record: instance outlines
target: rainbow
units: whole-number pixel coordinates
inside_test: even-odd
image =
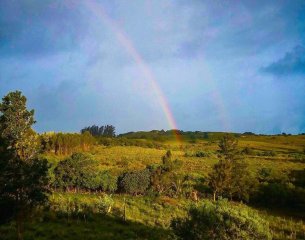
[[[94,15],[96,17],[106,24],[115,34],[117,38],[120,43],[125,49],[130,56],[136,63],[139,69],[140,69],[146,80],[148,80],[153,90],[156,95],[162,109],[168,122],[169,126],[173,131],[178,142],[181,142],[181,137],[178,130],[178,126],[175,119],[168,102],[166,98],[155,77],[150,68],[143,58],[134,46],[134,45],[123,29],[118,26],[115,21],[111,19],[111,18],[104,9],[101,4],[94,0],[85,0],[83,3]]]

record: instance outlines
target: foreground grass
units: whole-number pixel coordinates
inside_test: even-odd
[[[152,227],[161,227],[165,229],[169,228],[170,223],[173,218],[181,217],[185,217],[188,209],[194,202],[188,199],[182,198],[176,199],[163,196],[158,197],[142,196],[133,196],[120,194],[116,194],[111,196],[114,202],[110,215],[116,217],[134,222],[137,222]],[[99,197],[103,196],[103,193],[92,194],[88,193],[54,193],[50,198],[51,207],[53,207],[57,211],[61,210],[66,211],[68,205],[72,202],[84,203],[88,205],[93,205]]]
[[[37,239],[41,240],[54,239],[153,239],[167,239],[172,238],[173,234],[170,228],[170,223],[173,218],[186,216],[188,208],[195,203],[183,198],[177,199],[162,197],[153,198],[145,196],[139,196],[113,195],[114,202],[114,206],[111,212],[106,215],[86,213],[85,217],[81,214],[74,216],[58,210],[58,205],[64,210],[68,202],[73,201],[93,202],[101,194],[54,193],[50,198],[51,205],[56,205],[56,211],[52,209],[46,212],[37,213],[33,221],[26,223],[25,239]],[[291,219],[270,211],[258,210],[251,208],[252,212],[257,211],[259,215],[269,223],[270,228],[273,238],[281,240],[288,239],[305,239],[305,225],[302,220]],[[13,223],[0,227],[0,239],[6,240],[11,239],[17,239]],[[250,208],[246,205],[232,202],[231,204],[232,208]],[[126,219],[124,222],[124,201],[126,210]]]
[[[122,221],[121,219],[107,216],[92,216],[85,221],[78,219],[67,219],[63,217],[49,217],[55,213],[48,213],[42,218],[26,224],[24,239],[27,240],[68,239],[86,239],[90,240],[103,239],[115,239],[119,240],[132,239],[165,239],[169,235],[168,231],[161,228],[154,228],[136,222],[128,221]],[[5,240],[16,239],[14,224],[10,224],[0,228],[0,239]]]

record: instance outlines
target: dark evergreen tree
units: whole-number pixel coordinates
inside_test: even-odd
[[[2,145],[0,156],[0,199],[1,221],[10,221],[13,217],[16,221],[18,239],[22,239],[24,222],[26,218],[33,208],[43,204],[47,199],[48,187],[48,179],[47,175],[48,169],[48,165],[46,160],[37,160],[38,144],[38,137],[31,127],[35,123],[33,110],[28,111],[26,107],[26,98],[18,91],[10,93],[2,99],[2,103],[0,103],[0,141]]]

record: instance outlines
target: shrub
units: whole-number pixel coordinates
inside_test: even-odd
[[[255,155],[255,154],[254,150],[248,147],[245,147],[242,151],[241,153],[247,155]]]
[[[97,170],[98,162],[92,159],[90,155],[80,153],[76,153],[69,158],[65,160],[60,162],[54,170],[55,178],[54,185],[59,188],[68,189],[72,188],[92,190],[102,190],[106,192],[115,192],[117,189],[117,177],[113,176],[107,171],[101,172]]]
[[[260,183],[259,186],[258,191],[254,194],[252,202],[266,207],[277,208],[294,209],[305,210],[305,195],[304,182],[305,184],[304,170],[297,170],[291,171],[289,175],[286,174],[281,171],[275,171],[269,168],[262,168],[259,173],[259,179]]]
[[[141,170],[132,172],[124,173],[119,179],[119,186],[121,191],[126,193],[133,194],[143,194],[148,188],[150,184],[150,171],[147,169],[143,169],[145,170]]]
[[[302,170],[292,170],[289,175],[289,177],[294,185],[300,187],[304,188],[305,190],[305,168]]]
[[[173,161],[171,151],[167,151],[165,155],[162,157],[162,161],[160,165],[153,165],[147,166],[147,170],[149,170],[150,174],[150,185],[152,190],[159,194],[166,194],[170,196],[177,196],[182,194],[183,187],[186,180],[184,175],[177,175],[175,171],[179,169],[182,165],[181,161],[177,159]]]
[[[261,183],[267,182],[268,183],[288,183],[289,181],[289,179],[286,173],[282,171],[277,170],[273,168],[261,168],[258,173],[258,178]]]
[[[104,195],[103,197],[99,197],[96,203],[95,204],[95,208],[97,209],[98,213],[106,214],[110,212],[114,204],[114,202],[110,195]]]
[[[106,192],[115,192],[117,189],[117,177],[112,175],[107,171],[106,171],[99,174],[100,183],[99,184],[101,189]]]
[[[189,217],[185,219],[180,218],[172,220],[171,226],[173,229],[176,236],[180,239],[196,240],[213,239],[250,239],[260,240],[271,239],[271,237],[268,224],[261,219],[254,211],[250,211],[249,209],[240,207],[232,207],[225,201],[219,201],[215,204],[205,201],[201,207],[197,208],[191,208],[189,212]]]
[[[75,153],[69,158],[60,162],[54,170],[55,176],[55,186],[62,188],[96,188],[98,184],[95,173],[96,173],[97,162],[92,159],[88,154],[79,153]]]
[[[64,195],[60,195],[57,197],[52,197],[50,200],[50,209],[60,215],[66,216],[65,215],[74,217],[87,215],[88,216],[94,214],[106,214],[111,211],[114,204],[114,201],[111,195],[104,194],[96,198],[90,198],[75,196],[70,197],[66,198]]]
[[[209,154],[205,152],[201,151],[197,151],[195,154],[196,157],[209,157]]]
[[[305,155],[301,153],[292,153],[287,156],[290,157],[294,159],[295,161],[304,162],[305,162]]]
[[[305,191],[303,188],[297,187],[290,183],[270,182],[272,183],[264,183],[260,184],[259,192],[255,195],[254,202],[257,204],[267,207],[276,208],[287,209],[291,210],[292,209],[305,210]]]
[[[173,160],[172,159],[172,154],[170,150],[168,150],[164,156],[162,158],[162,163],[161,165],[162,171],[169,172],[176,170],[180,168],[182,164],[182,162],[177,159]]]
[[[197,157],[201,158],[205,157],[209,157],[211,154],[207,152],[201,151],[197,151],[195,152],[186,152],[184,156],[187,157]]]
[[[259,156],[271,156],[272,157],[277,155],[275,151],[271,150],[270,151],[266,151],[256,154]]]

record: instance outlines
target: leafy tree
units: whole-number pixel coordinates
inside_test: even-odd
[[[49,166],[46,160],[41,160],[37,159],[38,145],[37,136],[31,127],[35,123],[33,110],[28,111],[26,107],[26,98],[18,91],[10,93],[3,98],[0,104],[0,141],[2,145],[0,156],[0,208],[5,214],[1,215],[1,221],[10,221],[13,217],[16,221],[18,239],[23,239],[23,234],[24,222],[32,209],[45,203],[48,191],[47,187],[48,183],[48,179],[47,174]]]
[[[255,189],[253,187],[256,183],[255,178],[251,177],[247,164],[241,159],[237,146],[238,146],[238,141],[231,135],[224,135],[219,144],[219,153],[218,157],[220,158],[219,162],[213,166],[213,170],[210,174],[210,179],[209,184],[213,191],[213,198],[215,202],[217,196],[223,196],[228,197],[231,199],[235,198],[239,200],[243,200],[248,201],[250,192]]]
[[[219,153],[218,157],[220,158],[219,162],[213,166],[213,170],[210,174],[210,186],[213,190],[213,198],[215,202],[217,195],[222,195],[225,193],[231,192],[233,185],[233,166],[236,161],[238,157],[238,153],[237,148],[238,141],[231,135],[225,134],[219,143]]]
[[[151,185],[152,189],[160,194],[165,193],[172,195],[177,195],[181,194],[182,190],[182,186],[184,182],[184,176],[180,176],[175,173],[175,170],[179,169],[181,167],[181,163],[178,159],[174,160],[172,160],[172,154],[170,150],[169,149],[163,157],[162,156],[162,161],[160,165],[154,165],[146,167],[148,168],[151,173]]]
[[[229,161],[233,162],[233,161],[238,159],[239,157],[239,152],[237,147],[238,145],[238,141],[234,136],[227,134],[226,133],[221,139],[218,146],[219,146],[219,158]]]
[[[197,240],[228,239],[237,239],[262,240],[271,239],[271,235],[269,230],[268,223],[262,220],[262,219],[256,212],[248,210],[247,208],[237,207],[232,207],[225,201],[219,201],[213,204],[211,202],[205,201],[202,206],[195,208],[191,208],[189,212],[189,217],[185,219],[181,218],[175,219],[172,221],[171,226],[178,239]]]
[[[232,199],[241,200],[247,202],[249,202],[252,195],[253,196],[258,190],[258,184],[259,184],[256,176],[249,171],[248,164],[247,164],[241,159],[240,159],[235,162],[234,162],[232,170],[232,180],[231,184],[232,184],[231,188],[229,188],[229,197]]]
[[[232,166],[229,162],[224,160],[221,160],[213,166],[213,170],[210,174],[210,179],[209,184],[210,186],[213,190],[213,198],[215,202],[217,195],[222,195],[229,189],[232,182]]]

